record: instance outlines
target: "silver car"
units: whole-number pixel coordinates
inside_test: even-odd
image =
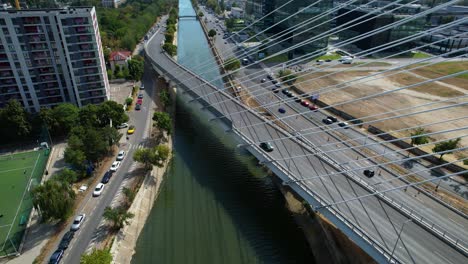
[[[81,214],[75,217],[75,218],[71,226],[71,230],[73,231],[77,231],[80,228],[86,217],[86,214],[82,213],[84,214]]]

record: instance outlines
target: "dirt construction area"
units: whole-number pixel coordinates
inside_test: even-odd
[[[435,82],[431,82],[409,88],[395,91],[399,88],[418,83],[468,69],[468,60],[448,63],[442,63],[404,72],[390,72],[373,76],[368,78],[362,78],[379,72],[377,71],[357,71],[312,73],[305,77],[300,77],[295,86],[306,93],[316,92],[320,93],[320,100],[330,105],[351,101],[336,108],[345,112],[366,122],[383,118],[449,106],[468,102],[468,74],[465,74]],[[371,124],[398,137],[409,136],[414,129],[395,132],[397,130],[420,126],[424,127],[429,132],[444,131],[468,126],[468,104],[399,118],[395,118]],[[436,141],[461,137],[461,146],[468,146],[467,129],[454,132],[444,133],[431,136],[431,142]],[[445,160],[450,161],[457,160],[468,156],[468,150],[444,156]],[[393,92],[364,100],[352,102],[355,99],[391,91]],[[423,150],[430,152],[433,146],[424,146]],[[444,122],[442,123],[426,126],[426,124],[437,122]],[[398,109],[402,111],[383,114]]]

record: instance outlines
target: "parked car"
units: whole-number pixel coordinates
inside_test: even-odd
[[[267,82],[266,81],[266,79],[261,79],[261,83]]]
[[[331,62],[333,60],[329,59],[326,59],[325,62]]]
[[[135,126],[131,125],[128,129],[127,134],[129,134],[129,135],[134,133],[135,131]]]
[[[287,112],[286,111],[284,108],[280,108],[279,107],[278,112],[283,114]]]
[[[367,170],[363,170],[365,171],[363,172],[365,176],[367,176],[369,178],[373,177],[375,174],[376,173],[372,170],[371,170],[365,169]]]
[[[280,89],[276,88],[273,88],[273,91],[274,93],[278,93]]]
[[[135,109],[136,110],[138,111],[141,110],[141,104],[136,104]]]
[[[337,122],[338,120],[336,117],[332,116],[327,116],[327,119],[329,119],[333,122]]]
[[[333,121],[327,118],[326,118],[322,120],[323,123],[328,124],[332,124],[333,122]]]
[[[59,263],[63,256],[64,250],[61,249],[57,249],[52,255],[50,258],[49,263],[50,264],[55,264]]]
[[[141,93],[139,93],[138,98],[141,99],[142,99],[144,95]]]
[[[102,183],[98,183],[95,188],[93,192],[93,197],[95,197],[100,196],[103,190],[105,185]]]
[[[348,129],[349,127],[347,122],[342,122],[338,123],[339,126],[345,128],[343,129]]]
[[[275,84],[279,82],[275,79],[272,79],[272,83]]]
[[[138,98],[137,100],[137,104],[141,105],[143,101],[143,99],[142,98]]]
[[[112,172],[111,171],[107,171],[104,175],[101,181],[101,183],[104,183],[105,184],[109,182],[112,176]]]
[[[62,238],[62,239],[58,247],[58,249],[62,249],[63,250],[67,249],[70,243],[74,236],[74,232],[70,231],[69,231],[67,232],[66,232]]]
[[[120,150],[122,151],[119,151],[116,159],[118,161],[122,161],[124,159],[125,155],[126,154],[124,150]]]
[[[302,106],[307,107],[309,106],[309,102],[308,102],[304,100],[301,102],[301,104]]]
[[[143,82],[140,87],[140,90],[144,90],[145,88]]]
[[[315,105],[309,105],[309,109],[314,111],[318,110],[318,107]]]
[[[118,171],[116,170],[120,167],[121,163],[120,161],[114,161],[111,166],[110,169],[110,171],[114,171],[112,172]]]
[[[274,148],[270,142],[262,142],[259,146],[264,150],[268,152],[272,152],[274,149]]]
[[[273,80],[273,73],[272,75],[271,73],[267,75],[267,78],[271,80]]]
[[[275,87],[280,88],[281,86],[281,84],[280,83],[277,83],[276,82]]]
[[[296,96],[294,100],[296,101],[294,102],[301,103],[303,101],[300,97]]]
[[[119,125],[116,127],[119,129],[125,128],[129,126],[128,123],[123,123]]]
[[[76,231],[80,228],[86,217],[86,214],[82,213],[84,214],[81,214],[75,217],[75,218],[71,226],[71,231]]]

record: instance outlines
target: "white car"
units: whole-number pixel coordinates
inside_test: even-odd
[[[124,158],[126,153],[124,153],[126,152],[122,150],[120,151],[119,152],[116,159],[118,161],[122,161]]]
[[[117,126],[118,129],[127,128],[129,126],[128,123],[123,123]]]
[[[101,194],[103,190],[105,185],[102,183],[98,183],[96,186],[94,191],[93,192],[93,196],[96,197],[101,195],[99,194]]]
[[[121,163],[120,161],[114,161],[111,166],[110,169],[110,171],[114,171],[112,172],[118,171],[116,170],[120,167]]]
[[[71,226],[71,230],[73,231],[77,231],[80,228],[86,217],[86,214],[82,213],[84,214],[81,214],[75,217],[75,218]]]
[[[143,82],[140,87],[140,90],[144,90],[145,88]]]

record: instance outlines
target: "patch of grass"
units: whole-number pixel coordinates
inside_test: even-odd
[[[429,54],[421,52],[416,52],[412,53],[411,59],[412,58],[427,58],[432,57]]]
[[[279,63],[288,61],[288,54],[284,53],[279,55],[278,55],[270,58],[262,62],[267,63]]]
[[[455,97],[460,96],[465,94],[452,88],[447,87],[434,83],[427,83],[422,85],[416,86],[412,88],[409,88],[409,90],[417,91],[417,92],[429,94],[438,96],[443,97]],[[386,77],[394,82],[398,83],[404,86],[415,84],[423,81],[423,79],[417,77],[409,74],[397,74]]]
[[[313,60],[328,60],[326,59],[333,60],[337,60],[341,58],[342,56],[336,53],[329,53],[331,54],[326,54],[316,58]]]
[[[26,152],[10,155],[5,155],[0,157],[0,186],[2,186],[2,191],[0,194],[0,205],[2,217],[0,219],[0,249],[3,249],[0,254],[1,255],[15,253],[14,247],[18,248],[20,244],[26,227],[26,223],[33,206],[31,197],[29,192],[32,187],[40,183],[46,164],[48,156],[44,150],[37,151]]]
[[[372,62],[365,64],[367,63],[358,62],[359,66],[357,67],[376,67],[389,66],[392,64],[385,62],[375,61],[377,62]]]

